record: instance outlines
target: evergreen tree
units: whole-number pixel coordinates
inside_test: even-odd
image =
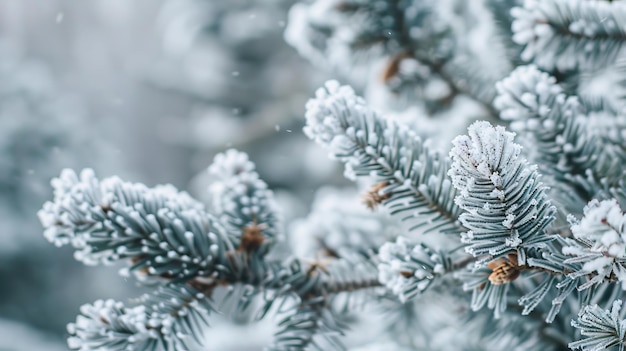
[[[53,181],[54,197],[39,213],[46,239],[57,245],[72,245],[77,259],[88,265],[124,262],[122,273],[153,289],[132,304],[103,299],[83,306],[75,323],[69,324],[69,347],[76,350],[188,350],[199,344],[219,348],[201,335],[217,311],[254,313],[257,318],[278,317],[274,340],[266,350],[345,350],[342,335],[372,320],[377,327],[367,326],[359,350],[582,350],[625,349],[626,311],[621,307],[626,281],[626,197],[624,189],[624,110],[622,44],[626,39],[626,2],[598,0],[487,0],[483,2],[395,0],[319,0],[293,5],[285,38],[313,63],[329,67],[372,98],[380,93],[388,101],[371,106],[350,86],[329,80],[306,105],[304,134],[345,166],[345,177],[366,185],[362,201],[372,215],[346,208],[315,207],[301,231],[285,232],[274,196],[246,154],[231,149],[216,156],[209,168],[212,178],[210,203],[205,205],[168,185],[151,188],[114,177],[99,179],[92,170],[64,171]],[[459,112],[458,123],[447,125],[445,115]],[[444,132],[419,129],[429,121]],[[450,133],[458,133],[447,149],[441,150]],[[299,256],[289,255],[286,239]],[[412,116],[407,121],[397,117],[405,112]]]

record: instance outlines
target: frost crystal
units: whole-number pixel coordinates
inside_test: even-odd
[[[569,262],[583,262],[582,270],[573,275],[578,276],[593,273],[598,274],[583,286],[587,287],[595,283],[599,283],[613,275],[622,283],[622,288],[626,291],[626,231],[624,227],[626,217],[616,200],[593,200],[585,207],[583,218],[579,221],[569,218],[572,223],[571,229],[574,236],[578,241],[568,240],[569,246],[563,247],[563,253],[574,256]]]
[[[80,310],[81,314],[77,317],[76,322],[68,325],[69,338],[67,343],[71,349],[81,351],[105,350],[110,351],[156,350],[160,344],[167,350],[189,350],[185,338],[206,324],[205,319],[213,309],[205,299],[205,295],[187,286],[172,284],[167,286],[159,287],[157,291],[145,296],[141,299],[142,304],[132,307],[125,307],[123,303],[110,300],[99,300],[91,304],[83,305]],[[200,340],[196,335],[196,341]]]
[[[83,305],[80,309],[81,313],[77,318],[76,322],[68,325],[68,331],[71,335],[68,339],[68,345],[72,350],[89,351],[104,348],[108,350],[125,350],[142,349],[150,339],[156,340],[159,334],[153,329],[161,324],[150,321],[143,306],[132,308],[127,308],[121,303],[110,299],[105,301],[99,299],[92,304]]]
[[[598,250],[604,250],[612,256],[625,259],[626,255],[625,247],[626,235],[624,225],[626,221],[626,217],[616,200],[605,200],[603,201],[593,200],[584,208],[584,216],[580,222],[572,225],[572,232],[576,238],[588,240],[594,242],[594,248]]]
[[[549,202],[545,193],[545,188],[539,183],[536,168],[520,157],[521,146],[513,142],[514,134],[506,131],[503,127],[493,126],[487,122],[476,122],[468,128],[468,135],[458,136],[454,141],[450,156],[453,160],[449,174],[453,184],[459,191],[456,201],[465,212],[460,217],[461,223],[470,230],[462,235],[462,241],[471,244],[465,249],[475,256],[487,255],[496,256],[506,253],[511,250],[519,250],[522,246],[531,247],[550,240],[543,231],[552,222],[555,209]]]
[[[512,25],[513,34],[513,40],[520,45],[526,45],[520,57],[526,61],[532,61],[542,68],[551,71],[555,69],[563,71],[581,68],[589,68],[600,66],[604,62],[614,60],[620,49],[620,41],[624,41],[623,19],[626,14],[626,7],[620,1],[588,1],[554,0],[547,1],[539,0],[525,0],[522,7],[516,7],[511,10],[511,14],[515,19]],[[600,51],[604,55],[597,55]]]
[[[86,169],[78,176],[72,171],[66,170],[52,182],[55,191],[54,200],[45,204],[38,214],[45,229],[46,238],[57,245],[71,244],[76,250],[75,257],[86,264],[111,263],[126,258],[133,258],[141,264],[133,266],[133,270],[143,270],[150,275],[185,277],[206,267],[216,259],[210,253],[213,231],[213,219],[207,215],[202,204],[192,199],[185,192],[178,192],[172,185],[163,185],[149,188],[142,184],[125,182],[115,176],[99,181],[92,170]],[[192,264],[186,263],[191,257],[198,260]]]
[[[523,129],[554,128],[554,125],[542,125],[538,123],[536,118],[545,119],[554,107],[555,102],[560,105],[566,105],[567,98],[562,89],[556,82],[555,78],[541,71],[535,65],[519,66],[506,78],[499,82],[496,86],[498,95],[494,101],[494,106],[501,111],[500,115],[502,119],[514,121],[524,121],[526,125]],[[572,113],[571,118],[578,118],[582,111],[578,105],[577,101],[570,101],[568,110]]]
[[[503,127],[499,126],[494,127],[487,122],[475,122],[468,130],[469,135],[457,137],[453,142],[454,147],[450,154],[453,159],[459,161],[453,163],[452,168],[453,170],[452,175],[453,184],[457,185],[464,184],[467,177],[477,177],[486,178],[493,182],[494,185],[501,183],[503,179],[499,179],[501,172],[496,171],[499,169],[506,169],[512,160],[518,157],[522,146],[513,143],[514,133],[506,132]]]
[[[342,86],[336,81],[332,80],[325,83],[324,88],[317,89],[315,99],[310,99],[306,106],[306,118],[307,124],[303,129],[305,134],[310,138],[321,144],[332,145],[337,145],[347,141],[342,138],[346,131],[347,126],[343,126],[341,122],[336,116],[347,116],[346,125],[355,125],[355,123],[348,118],[352,115],[351,109],[363,109],[365,104],[362,98],[357,97],[353,89],[349,86]]]
[[[214,214],[221,219],[222,223],[227,224],[229,231],[234,233],[241,232],[247,228],[251,230],[255,228],[262,231],[263,235],[269,239],[275,238],[278,232],[276,215],[277,211],[273,193],[255,171],[255,166],[248,158],[248,154],[231,149],[217,155],[208,170],[209,174],[216,180],[209,189],[212,196],[212,209]]]
[[[306,113],[307,125],[303,128],[308,137],[326,147],[333,156],[346,164],[346,176],[351,179],[358,177],[371,177],[375,183],[388,183],[381,195],[386,197],[385,207],[394,209],[394,214],[413,213],[403,218],[414,221],[414,228],[420,227],[425,231],[434,228],[441,231],[451,231],[460,229],[455,219],[459,210],[450,199],[454,198],[455,190],[445,176],[449,162],[439,154],[428,149],[414,131],[386,119],[365,104],[364,100],[356,95],[350,86],[341,86],[335,81],[331,81],[316,92],[316,98],[309,100]]]
[[[580,330],[580,334],[588,338],[574,342],[568,344],[571,349],[581,349],[584,351],[593,351],[613,348],[612,346],[619,345],[621,351],[623,348],[623,341],[626,335],[626,320],[620,320],[620,312],[622,305],[622,300],[615,300],[610,311],[602,308],[597,305],[586,305],[580,312],[577,320],[572,321],[572,326]]]
[[[448,265],[443,256],[424,245],[412,245],[403,237],[399,237],[395,242],[387,242],[380,248],[379,255],[380,263],[378,264],[379,276],[379,281],[383,284],[396,295],[397,295],[401,302],[406,302],[429,287],[436,275],[442,275],[445,271]]]

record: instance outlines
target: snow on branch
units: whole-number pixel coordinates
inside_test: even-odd
[[[426,290],[434,280],[436,276],[442,275],[451,268],[452,264],[450,260],[441,253],[435,251],[424,244],[414,245],[410,243],[404,237],[400,237],[394,242],[387,242],[380,248],[378,257],[380,261],[378,265],[379,276],[379,280],[399,298],[403,303],[409,300],[418,294]]]
[[[564,261],[568,263],[583,263],[581,269],[571,274],[573,278],[587,275],[594,276],[579,288],[583,289],[607,281],[616,281],[621,282],[622,288],[626,291],[626,216],[616,200],[607,200],[601,201],[593,200],[585,207],[583,219],[577,220],[572,215],[569,219],[572,223],[571,230],[576,241],[572,240],[567,240],[570,245],[563,248],[563,253],[574,257]]]
[[[528,142],[539,146],[534,151],[537,155],[537,160],[546,165],[546,169],[551,169],[563,173],[582,173],[591,166],[596,156],[594,152],[595,145],[593,136],[584,128],[583,120],[585,112],[577,97],[565,95],[561,87],[556,83],[556,79],[530,65],[518,67],[506,78],[497,84],[498,95],[494,101],[495,107],[500,110],[501,118],[511,122],[511,130],[532,138]]]
[[[617,346],[619,351],[623,351],[625,346],[626,328],[626,320],[620,320],[620,312],[622,305],[622,300],[615,300],[610,311],[604,309],[596,305],[585,306],[580,312],[577,320],[572,321],[572,326],[580,330],[581,335],[586,338],[578,341],[572,342],[567,345],[572,349],[580,349],[584,351],[598,351],[608,349]]]
[[[373,212],[364,207],[358,200],[358,194],[356,190],[350,189],[340,189],[333,187],[321,188],[317,193],[310,212],[307,218],[294,221],[289,228],[290,235],[289,240],[292,251],[296,256],[303,257],[321,256],[334,257],[344,257],[356,253],[375,252],[385,241],[398,235],[401,230],[398,223],[383,212]]]
[[[413,228],[424,231],[436,230],[457,232],[461,230],[458,221],[459,208],[454,204],[455,191],[446,175],[449,163],[445,157],[428,149],[416,133],[391,121],[387,121],[367,106],[364,100],[356,95],[352,87],[339,85],[337,81],[328,81],[324,87],[317,90],[316,97],[307,103],[305,134],[311,139],[327,148],[332,156],[346,164],[345,176],[353,180],[359,177],[371,177],[380,187],[376,190],[382,203],[394,214],[401,214],[404,219],[415,220]]]
[[[514,34],[513,39],[516,43],[526,46],[521,56],[523,60],[533,62],[543,69],[550,71],[556,70],[563,71],[575,69],[600,67],[615,60],[623,51],[623,47],[626,40],[626,4],[621,1],[554,0],[526,0],[522,7],[516,7],[512,9],[511,13],[515,19],[512,25]]]
[[[140,271],[151,276],[184,279],[197,275],[207,274],[216,262],[219,242],[226,242],[225,234],[218,230],[213,220],[203,209],[202,205],[169,185],[156,187],[151,189],[142,184],[125,182],[116,177],[99,180],[91,170],[85,169],[79,176],[69,170],[64,170],[59,178],[51,181],[55,190],[54,201],[46,203],[39,213],[39,217],[45,229],[46,238],[57,245],[71,244],[76,250],[75,257],[86,264],[109,263],[128,258],[132,260],[131,271]]]
[[[309,301],[304,301],[291,310],[289,315],[285,317],[279,322],[280,330],[276,333],[274,343],[266,350],[271,351],[282,351],[311,349],[316,350],[346,350],[339,338],[343,335],[346,328],[328,308],[323,299],[316,299]]]
[[[507,309],[507,297],[512,284],[493,284],[490,279],[493,273],[492,268],[484,266],[479,268],[473,268],[460,271],[456,273],[456,277],[463,282],[463,291],[472,291],[472,295],[470,305],[473,311],[479,311],[485,306],[493,310],[494,318],[499,319]],[[505,266],[507,261],[503,261]]]
[[[141,304],[133,307],[126,307],[123,303],[112,300],[98,300],[91,304],[81,306],[81,313],[77,318],[76,322],[68,325],[69,334],[68,345],[72,350],[84,351],[99,350],[116,351],[139,350],[156,350],[160,345],[166,350],[189,350],[190,341],[199,342],[199,329],[206,325],[206,317],[214,310],[206,296],[190,287],[181,285],[172,285],[165,287],[161,287],[155,292],[145,297]]]
[[[463,25],[463,17],[451,19],[442,14],[441,3],[436,1],[356,0],[317,0],[306,4],[298,3],[291,9],[285,38],[301,55],[317,64],[321,63],[351,77],[353,83],[359,84],[379,62],[384,63],[376,76],[392,96],[409,98],[412,104],[421,103],[431,107],[445,105],[457,95],[464,94],[481,104],[491,113],[490,104],[494,94],[493,83],[504,73],[493,67],[487,69],[478,63],[475,53],[464,43],[463,30],[454,27]],[[458,22],[454,26],[450,21]]]
[[[304,56],[315,61],[323,60],[345,71],[352,67],[345,65],[353,60],[363,63],[382,56],[394,56],[403,52],[412,55],[417,51],[433,60],[441,60],[448,55],[453,44],[450,37],[450,28],[437,15],[433,5],[428,2],[414,2],[386,0],[373,2],[368,0],[317,0],[309,4],[298,4],[292,8],[288,27],[285,34],[286,40]]]
[[[521,135],[534,160],[540,165],[542,172],[554,176],[557,184],[566,184],[579,192],[584,204],[593,196],[593,189],[586,189],[581,180],[588,177],[588,171],[596,179],[607,178],[610,184],[615,184],[621,176],[622,150],[619,144],[610,142],[603,134],[609,135],[610,131],[599,130],[592,125],[593,121],[586,116],[586,111],[576,96],[567,96],[554,78],[531,65],[518,67],[506,78],[497,84],[498,95],[494,102],[495,107],[501,111],[500,117],[511,122],[511,129]]]
[[[527,161],[520,156],[521,146],[513,142],[514,134],[499,126],[495,127],[487,122],[476,122],[468,128],[468,135],[459,136],[454,141],[450,156],[453,160],[449,174],[455,187],[460,192],[455,201],[465,211],[460,217],[461,223],[470,230],[462,234],[462,240],[470,245],[465,249],[476,257],[485,256],[489,258],[503,255],[516,250],[521,264],[525,262],[524,249],[540,246],[551,239],[545,234],[545,230],[554,219],[555,207],[551,205],[546,195],[546,187],[541,183],[535,166],[529,165]]]
[[[228,287],[230,291],[241,290],[241,294],[229,294],[238,308],[245,309],[255,296],[262,296],[264,303],[259,316],[265,315],[274,302],[294,298],[302,303],[313,299],[321,304],[319,321],[330,327],[333,320],[328,318],[328,307],[337,297],[349,302],[356,292],[380,287],[375,266],[365,253],[324,262],[290,259],[266,260],[264,255],[254,255],[256,247],[241,250],[247,234],[233,218],[248,220],[271,233],[277,233],[272,196],[253,169],[245,154],[230,150],[225,156],[219,156],[211,168],[212,174],[220,176],[213,190],[222,197],[216,206],[220,219],[216,219],[197,202],[170,186],[147,187],[142,184],[127,183],[115,177],[100,181],[91,170],[84,170],[80,176],[67,170],[53,182],[55,193],[54,201],[45,204],[39,215],[49,240],[59,245],[72,244],[77,250],[76,257],[88,264],[107,263],[129,258],[131,266],[123,271],[132,271],[141,276],[158,277],[160,283],[155,292],[140,300],[134,308],[110,301],[84,306],[75,324],[70,325],[69,347],[80,351],[101,350],[155,349],[159,344],[166,350],[186,350],[189,336],[196,338],[205,324],[205,315],[214,308],[210,306],[213,290],[218,287]],[[305,334],[286,332],[292,336],[277,336],[281,341],[294,342],[294,335],[301,336],[302,345],[308,344],[313,336],[333,331],[325,327],[297,325]]]
[[[248,158],[248,154],[231,149],[217,155],[208,170],[210,174],[216,179],[209,188],[213,202],[212,212],[226,227],[227,231],[238,236],[240,240],[240,249],[247,251],[254,251],[262,246],[266,247],[274,241],[279,233],[277,211],[273,193],[255,170],[255,166]]]

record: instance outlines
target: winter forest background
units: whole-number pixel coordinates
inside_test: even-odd
[[[178,333],[171,333],[172,312],[154,313],[159,328],[145,328],[143,309],[116,310],[118,305],[90,303],[102,299],[131,302],[143,292],[179,284],[193,291],[209,278],[236,287],[223,315],[210,315],[210,328],[200,328],[207,349],[224,351],[288,350],[291,342],[334,351],[341,342],[351,351],[462,350],[595,350],[626,345],[626,311],[616,302],[626,289],[626,230],[624,179],[624,142],[626,6],[622,0],[448,0],[426,1],[390,0],[0,0],[0,351],[68,350],[88,351],[108,344],[107,350],[124,350],[126,343],[177,342]],[[114,249],[91,253],[101,238],[68,214],[87,213],[84,219],[126,211],[100,204],[86,210],[81,191],[99,187],[89,171],[77,178],[62,169],[93,169],[100,179],[115,176],[150,187],[168,183],[200,200],[223,227],[238,233],[224,238],[240,243],[239,248],[218,253],[223,276],[195,273],[176,281],[167,254],[151,260],[126,252],[149,244],[130,241],[119,245],[117,240],[136,229],[121,220],[107,234]],[[259,225],[261,241],[244,248],[245,227],[232,224],[247,216],[243,210],[231,219],[228,205],[245,207],[256,198],[237,198],[238,180],[259,191],[267,222]],[[299,290],[295,300],[320,292],[322,303],[303,304],[278,328],[279,311],[258,292]],[[120,334],[104,334],[117,318],[139,318]],[[250,303],[252,310],[267,306],[271,318],[254,321],[254,313],[239,308]],[[505,164],[481,179],[499,149]],[[227,149],[245,151],[272,193],[267,192],[246,158]],[[196,207],[196,203],[159,188],[181,206]],[[77,262],[116,261],[113,267],[87,266]],[[346,289],[348,297],[338,302],[324,294],[339,295]],[[298,257],[291,266],[281,266],[290,254]],[[489,122],[519,133],[514,137]],[[102,189],[122,181],[107,179]],[[225,246],[220,236],[210,248]],[[319,289],[318,277],[331,277]],[[347,334],[337,341],[337,330]]]

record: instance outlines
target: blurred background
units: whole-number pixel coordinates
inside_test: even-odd
[[[57,249],[45,240],[36,213],[45,201],[53,197],[49,181],[64,168],[94,168],[100,177],[118,175],[127,180],[153,185],[169,182],[202,200],[205,190],[204,171],[215,154],[233,146],[249,153],[261,175],[276,192],[288,219],[305,215],[315,191],[321,184],[342,183],[341,170],[326,158],[325,152],[306,140],[302,133],[304,103],[330,74],[314,68],[282,39],[291,1],[109,0],[0,0],[0,350],[65,350],[65,324],[74,320],[80,305],[102,298],[126,299],[141,294],[133,281],[125,282],[114,267],[85,267],[73,259],[71,248]]]

